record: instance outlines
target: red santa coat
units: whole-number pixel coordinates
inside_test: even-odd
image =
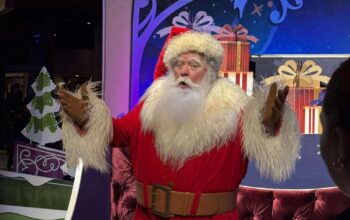
[[[247,170],[247,160],[242,151],[242,146],[241,142],[242,138],[240,125],[238,126],[226,143],[217,147],[213,146],[210,151],[205,152],[200,155],[194,156],[187,160],[183,166],[179,169],[175,169],[170,165],[168,165],[161,160],[155,146],[155,140],[154,135],[151,131],[143,132],[142,127],[141,111],[145,102],[141,102],[130,112],[125,117],[113,121],[114,134],[113,139],[113,145],[120,147],[129,147],[135,176],[136,180],[144,184],[150,185],[155,184],[168,185],[169,181],[173,183],[172,190],[182,192],[207,193],[228,192],[237,189]],[[190,219],[238,219],[238,212],[236,208],[234,211],[210,217],[194,217]],[[135,215],[135,219],[157,219],[157,217],[153,216],[150,210],[142,207],[138,205]],[[183,219],[180,217],[174,217],[173,219]]]
[[[267,92],[263,90],[254,93],[254,98],[247,98],[245,94],[240,88],[225,80],[216,80],[207,98],[202,120],[194,127],[181,127],[178,137],[186,137],[180,141],[173,137],[167,146],[167,140],[161,144],[181,151],[191,149],[191,146],[203,146],[202,151],[188,152],[184,155],[194,155],[187,159],[181,168],[177,170],[163,162],[160,156],[164,156],[163,148],[159,148],[159,135],[153,135],[163,133],[163,128],[152,130],[152,117],[155,118],[153,102],[162,95],[162,79],[153,83],[142,102],[124,118],[112,122],[109,111],[104,102],[94,93],[93,85],[87,85],[90,103],[90,117],[83,135],[77,131],[76,127],[70,118],[63,113],[62,130],[67,162],[71,165],[78,163],[78,158],[82,158],[85,167],[91,167],[101,171],[108,171],[108,165],[105,159],[105,153],[113,136],[112,146],[123,147],[130,147],[131,157],[135,174],[136,180],[147,185],[156,184],[168,185],[170,181],[174,184],[172,189],[176,191],[200,193],[223,192],[233,191],[237,188],[245,174],[247,167],[247,158],[254,159],[261,174],[277,181],[285,180],[294,170],[296,157],[300,148],[300,134],[293,110],[288,105],[284,106],[281,126],[277,135],[272,138],[266,135],[261,124],[260,111],[264,106]],[[138,207],[136,213],[135,219],[156,219],[146,208]],[[238,219],[237,208],[233,211],[212,217],[212,219]],[[75,95],[81,99],[81,94],[79,90]]]

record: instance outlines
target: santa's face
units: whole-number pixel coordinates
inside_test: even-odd
[[[181,77],[187,77],[195,84],[199,84],[203,79],[208,69],[208,65],[206,59],[201,54],[194,52],[187,52],[189,53],[184,53],[179,56],[174,62],[173,69],[175,76],[175,80],[176,80]],[[185,89],[189,88],[189,85],[185,82],[183,82],[178,85],[183,89]]]
[[[198,140],[198,138],[193,138],[193,131],[200,133],[199,125],[204,123],[206,115],[206,105],[209,94],[214,85],[213,77],[215,73],[208,65],[205,72],[199,71],[191,71],[185,75],[175,74],[173,67],[166,76],[155,82],[157,83],[155,93],[150,93],[150,97],[146,99],[142,112],[143,124],[154,133],[156,140],[157,150],[164,162],[169,163],[177,167],[181,167],[186,160],[196,153],[203,152],[207,145],[194,143],[193,140]],[[190,59],[184,64],[186,70],[188,63],[192,60]],[[197,55],[196,62],[201,60]],[[198,72],[202,72],[198,78]],[[197,68],[203,69],[202,66]],[[192,81],[190,78],[192,75]]]

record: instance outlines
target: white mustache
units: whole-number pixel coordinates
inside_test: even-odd
[[[176,81],[171,84],[175,84],[173,85],[178,86],[182,83],[184,83],[190,87],[191,89],[193,88],[197,88],[198,86],[198,85],[194,83],[187,77],[179,77]]]

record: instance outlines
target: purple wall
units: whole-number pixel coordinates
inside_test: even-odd
[[[132,1],[122,1],[104,0],[103,25],[103,79],[103,84],[104,98],[111,111],[112,115],[116,117],[118,114],[128,112],[129,105],[130,81],[131,33],[131,29]]]

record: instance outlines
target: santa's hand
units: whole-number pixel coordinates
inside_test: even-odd
[[[264,107],[262,110],[262,123],[265,127],[265,131],[271,135],[274,135],[276,128],[277,125],[280,121],[282,114],[283,107],[287,96],[288,95],[289,87],[287,86],[282,90],[278,90],[278,92],[276,95],[277,87],[276,83],[273,83],[270,88],[270,90]]]
[[[88,95],[87,91],[86,84],[83,84],[81,88],[80,88],[82,96],[82,99],[77,98],[69,93],[64,89],[60,88],[58,92],[59,100],[62,106],[65,113],[72,118],[75,123],[81,128],[83,128],[88,120],[88,115],[86,111],[86,109],[88,101]]]

